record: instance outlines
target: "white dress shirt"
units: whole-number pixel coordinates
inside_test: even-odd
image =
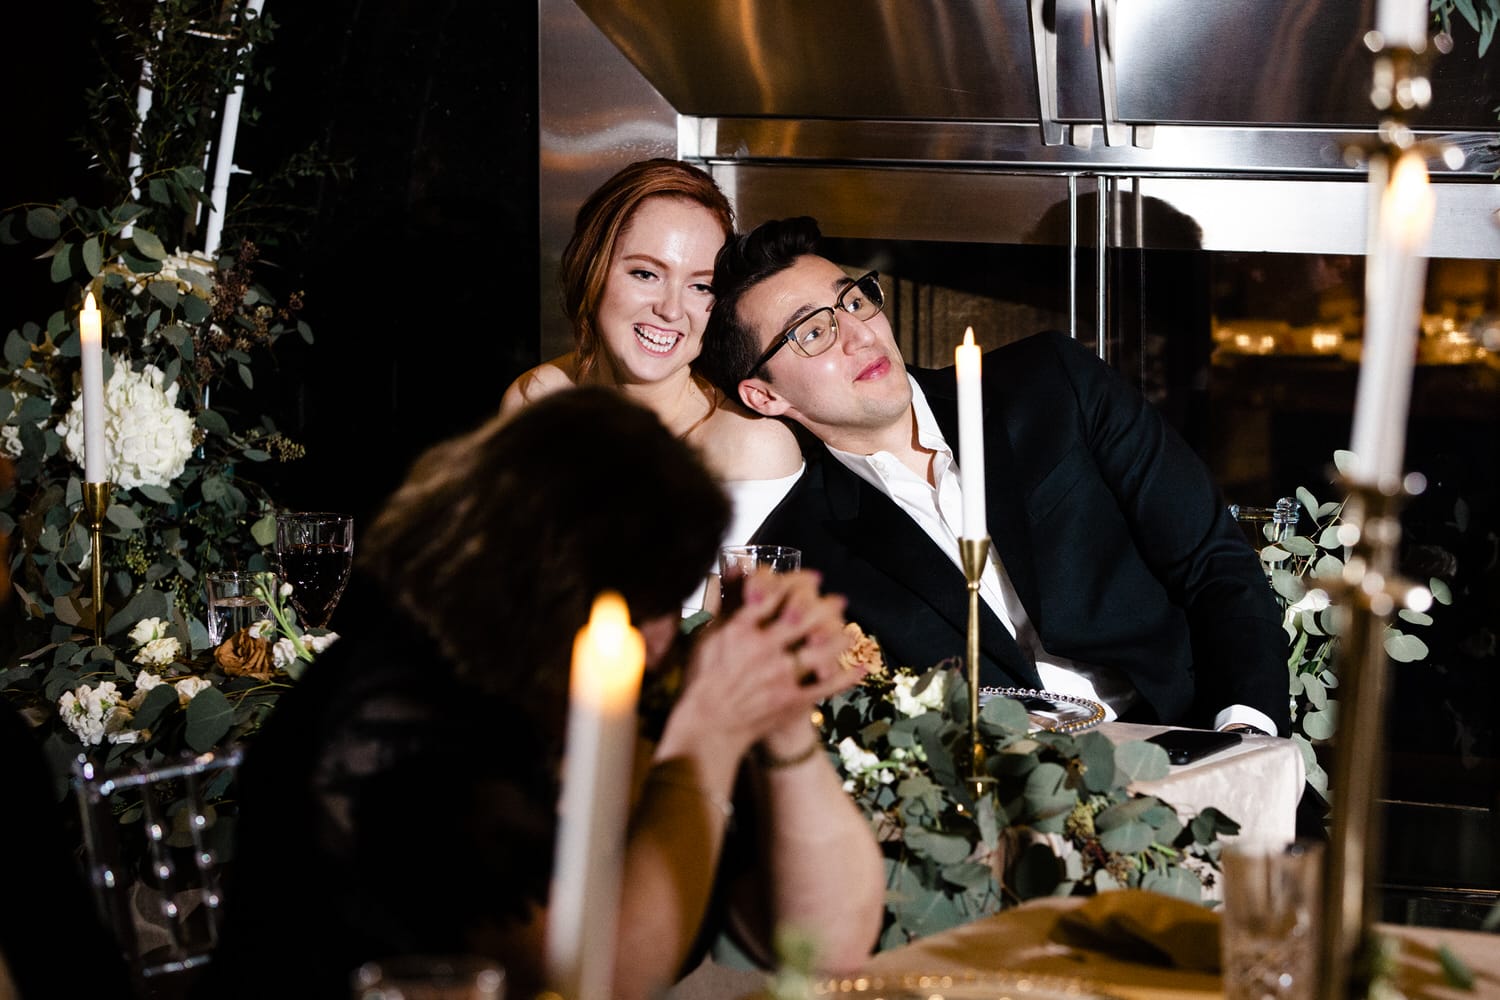
[[[908,376],[912,389],[918,444],[933,453],[931,485],[888,452],[860,455],[828,448],[835,458],[898,505],[961,570],[959,536],[962,525],[962,497],[956,460],[919,386]],[[1116,668],[1078,662],[1049,652],[1042,644],[993,546],[980,583],[980,596],[1012,635],[1023,654],[1031,659],[1046,690],[1091,699],[1105,706],[1107,721],[1119,717],[1137,700],[1138,694],[1127,676]],[[1273,734],[1276,729],[1267,716],[1250,706],[1234,705],[1219,712],[1214,723],[1219,728],[1241,721]],[[879,623],[862,623],[877,631]]]

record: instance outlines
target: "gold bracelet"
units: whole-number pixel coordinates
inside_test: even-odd
[[[763,743],[757,743],[754,747],[754,755],[758,763],[767,770],[787,768],[798,765],[812,758],[817,751],[823,747],[823,742],[820,736],[815,733],[813,741],[806,748],[792,755],[784,757],[777,756],[765,747]]]

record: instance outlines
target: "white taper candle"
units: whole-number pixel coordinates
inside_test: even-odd
[[[980,347],[974,341],[973,330],[971,326],[966,329],[964,341],[955,351],[959,422],[959,465],[963,516],[962,537],[976,539],[988,537],[986,511],[982,390],[981,383],[982,356]]]
[[[620,594],[605,592],[595,600],[589,621],[578,633],[574,643],[557,839],[547,918],[546,946],[549,984],[569,1000],[609,1000],[615,957],[614,946],[637,727],[636,712],[645,660],[645,646],[641,634],[630,625],[628,608]]]
[[[84,465],[86,482],[99,483],[106,481],[105,422],[102,351],[102,321],[91,290],[86,296],[79,318],[84,432]]]

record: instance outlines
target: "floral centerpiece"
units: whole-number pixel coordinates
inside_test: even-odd
[[[979,715],[979,735],[987,753],[984,781],[976,784],[963,768],[969,752],[969,691],[962,671],[948,661],[924,671],[885,667],[876,640],[852,623],[847,665],[868,671],[861,685],[832,699],[823,712],[822,732],[851,796],[870,818],[886,857],[887,907],[881,948],[893,947],[1027,899],[1049,895],[1082,895],[1129,886],[1197,900],[1211,899],[1219,865],[1219,835],[1238,832],[1236,821],[1211,808],[1185,819],[1167,802],[1127,790],[1131,781],[1159,779],[1169,772],[1163,749],[1141,741],[1116,745],[1098,731],[1071,735],[1035,730],[1021,702],[999,696],[986,701]]]
[[[140,620],[128,633],[129,659],[92,660],[98,671],[62,693],[56,704],[58,720],[81,747],[106,747],[108,764],[119,766],[190,751],[199,752],[237,741],[258,726],[271,709],[277,695],[299,677],[307,664],[339,637],[334,632],[304,633],[284,604],[291,589],[269,573],[258,574],[253,593],[265,605],[268,617],[233,635],[212,650],[193,656],[171,624],[156,616]]]
[[[91,118],[81,139],[114,199],[101,205],[31,202],[0,211],[0,244],[34,246],[37,280],[56,285],[59,308],[41,321],[25,320],[7,331],[0,356],[0,444],[8,474],[0,491],[0,530],[8,539],[8,606],[0,653],[0,692],[42,731],[55,760],[105,749],[111,761],[203,748],[250,733],[294,668],[236,673],[210,645],[202,616],[201,574],[220,567],[265,571],[276,505],[252,474],[257,465],[300,458],[304,451],[254,406],[259,371],[275,363],[277,342],[289,335],[312,342],[296,290],[279,298],[257,278],[263,244],[276,235],[263,210],[275,178],[258,179],[240,203],[213,206],[203,169],[215,111],[232,88],[260,83],[251,54],[270,39],[273,24],[234,5],[97,1],[114,58],[100,60],[105,83],[89,93]],[[94,608],[89,530],[83,518],[79,308],[90,292],[102,311],[106,477],[114,486],[102,532],[102,608]],[[203,238],[200,218],[223,217],[225,238],[207,252],[188,249]],[[111,76],[111,66],[143,66],[140,87],[153,98],[143,119],[135,81]],[[278,626],[282,640],[306,642],[290,623]],[[93,642],[95,620],[104,621],[102,646]],[[172,705],[186,706],[180,726]]]

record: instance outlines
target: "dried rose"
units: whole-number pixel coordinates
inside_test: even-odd
[[[856,622],[847,622],[844,628],[844,632],[850,644],[839,658],[839,663],[842,668],[848,670],[859,669],[870,675],[883,675],[885,671],[885,664],[879,644],[874,637],[865,634]]]
[[[238,632],[219,645],[214,652],[214,658],[228,676],[249,676],[262,681],[269,680],[275,670],[269,643],[253,634],[249,628]]]

